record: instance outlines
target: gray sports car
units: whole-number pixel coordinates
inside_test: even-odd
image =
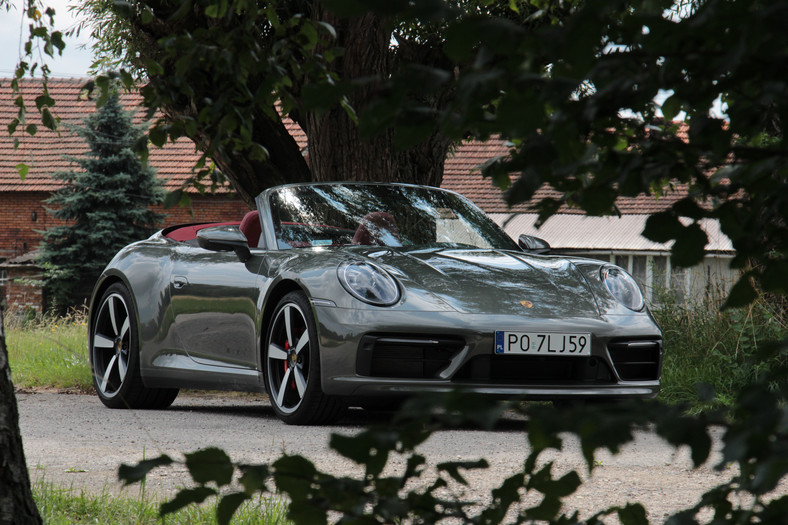
[[[334,421],[347,406],[363,406],[420,392],[459,389],[500,396],[548,399],[654,397],[659,391],[663,339],[634,280],[622,269],[600,261],[546,255],[547,243],[524,235],[515,243],[478,208],[458,194],[434,188],[395,184],[327,183],[279,186],[265,191],[257,197],[257,209],[238,222],[173,226],[122,249],[101,274],[92,296],[89,325],[90,360],[97,394],[107,407],[165,408],[172,403],[180,388],[268,391],[276,416],[290,424],[314,424]]]

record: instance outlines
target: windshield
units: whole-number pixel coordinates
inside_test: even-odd
[[[488,217],[468,200],[457,195],[434,188],[398,185],[352,184],[320,184],[282,187],[270,194],[270,204],[276,237],[280,248],[295,248],[337,245],[362,245],[416,248],[445,247],[496,249],[518,249],[516,244]]]

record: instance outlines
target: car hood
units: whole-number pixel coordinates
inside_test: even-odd
[[[488,314],[513,314],[552,318],[571,317],[597,318],[601,315],[594,295],[582,275],[569,260],[559,257],[534,256],[494,250],[465,250],[451,249],[401,250],[385,249],[365,253],[365,258],[384,267],[400,279],[408,290],[420,289],[436,297],[453,308],[462,312]]]

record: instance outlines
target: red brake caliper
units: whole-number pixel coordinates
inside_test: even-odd
[[[289,365],[289,359],[286,357],[283,364],[285,373],[287,372]],[[285,340],[285,344],[284,347],[286,353],[290,348],[289,341]]]

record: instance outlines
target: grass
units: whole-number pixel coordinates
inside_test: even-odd
[[[90,391],[92,386],[87,347],[87,315],[82,311],[76,311],[64,317],[45,317],[40,320],[27,320],[11,316],[6,317],[6,340],[14,385],[18,388],[49,387],[56,388],[67,388]]]
[[[773,343],[788,338],[788,312],[783,304],[762,297],[745,308],[720,311],[718,301],[711,300],[692,304],[668,300],[651,309],[663,332],[665,353],[663,366],[661,400],[673,404],[682,403],[691,405],[693,413],[708,409],[730,407],[741,389],[758,378],[760,374],[779,364],[785,364],[786,356],[764,353]]]
[[[153,499],[142,490],[137,498],[111,494],[106,492],[96,495],[79,490],[61,487],[45,481],[37,481],[32,485],[34,498],[44,523],[50,525],[121,523],[148,524],[159,523],[193,525],[212,524],[216,523],[216,502],[199,506],[191,505],[163,519],[159,517],[159,507],[162,501]],[[258,497],[241,506],[232,519],[233,524],[258,524],[263,525],[289,523],[286,518],[287,506],[283,501],[273,498]]]

